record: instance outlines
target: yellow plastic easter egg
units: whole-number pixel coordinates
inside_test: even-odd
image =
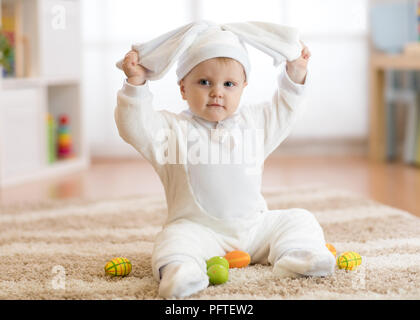
[[[132,268],[131,262],[126,258],[122,257],[118,257],[113,259],[106,264],[104,270],[105,268],[105,273],[112,276],[126,276],[131,272]]]
[[[345,252],[340,255],[337,259],[337,265],[339,269],[351,270],[355,270],[362,263],[362,259],[360,255],[359,254],[355,252],[349,251],[350,252]]]
[[[335,258],[337,253],[335,247],[331,244],[330,243],[326,243],[326,246],[329,250],[334,256]]]

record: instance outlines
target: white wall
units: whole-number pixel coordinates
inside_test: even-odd
[[[357,139],[366,137],[368,112],[367,103],[367,0],[261,0],[257,1],[245,0],[173,0],[88,0],[83,2],[82,28],[84,43],[84,98],[88,127],[88,135],[93,156],[116,156],[138,155],[118,135],[113,116],[116,100],[116,92],[122,85],[124,74],[115,67],[115,62],[124,56],[134,42],[146,41],[172,29],[200,18],[212,20],[216,22],[230,22],[252,20],[261,20],[290,25],[297,27],[301,30],[303,40],[308,46],[312,53],[310,68],[312,84],[307,110],[293,131],[289,139],[319,139],[352,138]],[[242,99],[248,101],[257,102],[270,99],[275,86],[276,71],[273,67],[271,59],[254,49],[248,47],[252,64],[251,79]],[[155,97],[156,109],[167,109],[177,113],[187,106],[180,97],[176,81],[174,67],[164,79],[151,83],[151,87]]]

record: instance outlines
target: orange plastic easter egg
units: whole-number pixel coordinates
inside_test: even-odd
[[[250,263],[251,259],[250,255],[244,251],[236,250],[226,254],[224,257],[229,263],[229,268],[241,268],[245,267]]]
[[[334,256],[335,258],[337,253],[335,247],[331,244],[330,243],[326,243],[326,246],[329,250]]]

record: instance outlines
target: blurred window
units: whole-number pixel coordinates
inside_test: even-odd
[[[262,21],[278,23],[282,23],[282,5],[285,1],[273,0],[261,0],[257,1],[253,0],[230,1],[222,0],[215,0],[209,1],[203,0],[199,0],[199,8],[198,13],[201,18],[219,23],[235,22],[240,21]]]
[[[287,21],[289,25],[298,26],[302,33],[351,33],[355,32],[360,33],[367,33],[367,10],[368,0],[354,0],[350,1],[346,0],[289,0],[287,3],[288,12],[287,16],[289,20]]]
[[[85,41],[101,41],[122,42],[127,41],[132,42],[133,40],[140,41],[159,35],[186,23],[187,19],[191,16],[189,13],[190,0],[178,0],[174,1],[160,0],[139,0],[135,1],[131,0],[86,0],[81,2],[82,4],[83,20],[83,33]]]

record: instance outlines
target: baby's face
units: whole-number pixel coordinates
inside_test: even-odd
[[[190,108],[193,113],[209,121],[220,121],[225,119],[231,115],[237,110],[243,90],[247,84],[245,80],[245,73],[241,64],[234,59],[222,60],[214,58],[202,62],[193,68],[180,82],[180,90],[183,99],[187,101]]]

